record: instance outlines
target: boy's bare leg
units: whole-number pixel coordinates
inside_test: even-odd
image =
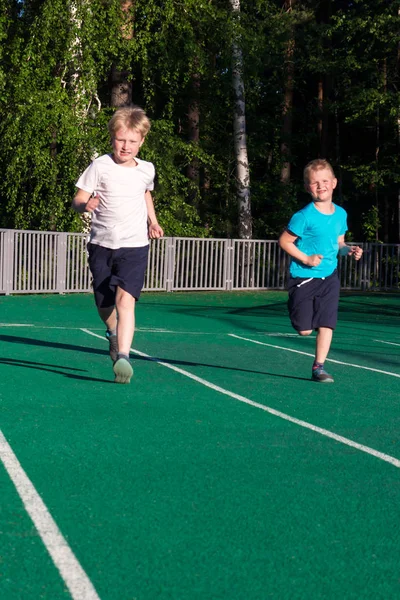
[[[320,327],[317,332],[316,341],[316,350],[315,361],[323,365],[325,361],[329,352],[333,335],[333,329],[325,327]]]
[[[117,314],[115,306],[105,308],[98,308],[98,312],[100,317],[106,326],[107,328],[106,337],[109,342],[109,351],[110,357],[113,363],[117,360],[118,349],[116,332],[117,326]]]
[[[135,321],[135,298],[118,286],[116,294],[116,309],[118,317],[117,322],[117,334],[118,354],[113,366],[113,370],[115,375],[115,383],[125,384],[129,383],[133,374],[133,370],[129,360],[129,355],[134,333]]]
[[[102,308],[98,308],[98,312],[100,317],[107,327],[109,331],[115,331],[117,327],[117,314],[115,306],[114,307]]]
[[[118,348],[119,353],[129,356],[129,354],[134,334],[135,322],[135,298],[130,294],[118,286],[116,294],[116,308],[118,316],[117,332]]]

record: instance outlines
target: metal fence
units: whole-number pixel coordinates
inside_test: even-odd
[[[289,261],[288,256],[280,249],[276,240],[253,240],[249,241],[224,239],[180,238],[174,237],[151,241],[144,291],[246,290],[286,289]],[[91,279],[86,252],[87,234],[81,234],[10,230],[0,229],[0,294],[91,292]],[[358,244],[364,248],[363,258],[359,261],[346,257],[339,257],[339,269],[342,289],[353,290],[400,290],[400,245],[372,243]]]

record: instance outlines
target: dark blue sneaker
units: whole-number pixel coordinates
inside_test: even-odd
[[[110,358],[114,364],[117,359],[118,351],[118,347],[117,338],[116,334],[113,334],[108,331],[106,331],[106,337],[109,342],[109,350]]]
[[[323,383],[333,383],[334,381],[333,377],[329,374],[327,373],[323,367],[319,367],[317,368],[312,370],[312,380],[315,381]]]
[[[113,366],[113,369],[115,376],[114,382],[117,383],[126,384],[130,383],[131,378],[133,374],[133,369],[128,359],[123,357],[119,357],[115,362]]]

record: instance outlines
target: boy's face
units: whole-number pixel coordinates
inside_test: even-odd
[[[320,169],[316,170],[311,170],[308,175],[308,181],[306,185],[306,191],[310,193],[314,202],[328,202],[332,201],[333,191],[336,187],[337,183],[337,179],[333,175],[330,169]]]
[[[144,139],[138,130],[121,127],[116,131],[115,135],[112,139],[113,155],[115,162],[123,166],[132,166],[135,162],[134,158],[136,157],[142,144],[143,144]]]

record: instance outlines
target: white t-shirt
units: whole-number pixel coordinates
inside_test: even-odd
[[[90,238],[91,243],[114,249],[125,247],[142,247],[148,245],[147,220],[147,210],[144,192],[154,190],[154,183],[155,169],[152,163],[135,158],[137,165],[133,167],[122,166],[115,163],[110,154],[99,157],[93,161],[76,182],[76,187],[90,193],[96,192],[100,197],[100,203],[98,207],[92,214],[92,218]]]

